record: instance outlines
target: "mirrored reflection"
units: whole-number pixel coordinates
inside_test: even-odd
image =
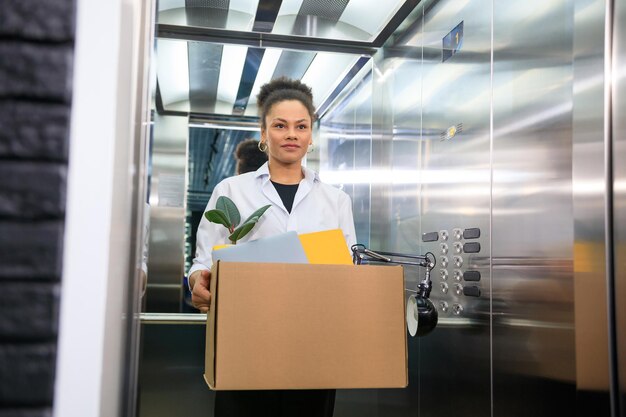
[[[150,210],[147,269],[148,282],[144,302],[144,311],[179,312],[181,292],[184,231],[185,168],[187,164],[186,152],[188,133],[187,118],[155,114],[152,129],[152,139],[149,166],[148,199]]]
[[[151,149],[149,202],[151,206],[147,293],[144,299],[144,311],[161,313],[196,312],[190,305],[185,284],[185,275],[194,257],[196,229],[214,187],[221,180],[236,173],[236,163],[233,154],[239,143],[259,137],[256,96],[264,83],[282,76],[301,80],[312,88],[316,110],[326,115],[322,119],[339,126],[346,115],[363,119],[357,130],[349,130],[351,135],[369,136],[371,83],[362,85],[355,99],[346,101],[339,94],[353,89],[345,86],[363,78],[368,72],[370,57],[353,54],[303,51],[163,39],[156,39],[157,58],[155,76],[153,139]],[[347,148],[350,141],[333,150],[333,163],[344,167],[340,154],[352,161]],[[369,232],[369,208],[367,204],[360,209],[362,221],[361,236]],[[306,159],[315,170],[320,164],[321,144]],[[369,168],[369,148],[359,148],[367,151],[359,157],[358,167]],[[344,142],[342,134],[334,128],[337,134],[334,140]],[[367,186],[353,186],[363,191],[367,192]],[[369,194],[359,200],[366,201]]]
[[[262,83],[283,75],[298,78],[313,88],[317,111],[324,115],[314,130],[314,151],[306,157],[306,165],[320,172],[339,170],[346,172],[369,169],[371,156],[371,60],[358,55],[302,52],[273,49],[264,50],[253,77],[235,67],[223,69],[221,65],[229,47],[220,45],[159,40],[157,105],[154,114],[151,154],[149,199],[151,204],[147,291],[144,297],[144,316],[153,315],[153,322],[144,320],[142,328],[143,345],[139,379],[139,416],[185,415],[190,416],[213,416],[215,393],[207,388],[203,378],[205,329],[203,316],[183,313],[198,313],[191,305],[185,276],[194,256],[197,227],[214,188],[221,180],[245,169],[235,156],[236,149],[245,142],[259,140],[255,99],[240,100],[242,88],[253,98]],[[339,184],[355,201],[354,216],[359,240],[368,243],[370,226],[370,184],[346,184]],[[351,416],[364,410],[353,402],[372,397],[368,391],[344,390],[336,403],[337,416],[343,408]],[[233,46],[246,65],[251,48]],[[239,85],[224,89],[229,81],[238,78]],[[220,60],[211,54],[221,50]],[[254,144],[254,154],[261,154]],[[347,90],[357,93],[344,95]],[[254,162],[247,169],[255,169]]]
[[[224,178],[258,168],[266,159],[256,146],[259,135],[258,129],[239,129],[214,126],[189,125],[187,117],[157,116],[154,125],[154,143],[152,149],[152,160],[150,198],[151,231],[149,245],[148,273],[149,277],[146,299],[146,312],[197,312],[190,305],[185,276],[194,256],[196,231],[214,187]]]
[[[187,168],[188,174],[185,219],[185,256],[184,271],[188,271],[192,264],[195,253],[197,229],[213,190],[217,184],[225,178],[258,169],[266,160],[265,155],[256,148],[260,135],[258,131],[220,129],[212,128],[190,127],[189,131],[188,162]],[[182,311],[196,311],[191,305],[188,292],[185,291],[184,302]]]

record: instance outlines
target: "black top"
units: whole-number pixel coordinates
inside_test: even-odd
[[[281,184],[271,181],[279,195],[286,209],[290,214],[293,204],[294,200],[299,184],[291,184],[287,185],[285,184]]]

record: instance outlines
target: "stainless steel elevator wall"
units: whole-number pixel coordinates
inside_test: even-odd
[[[614,289],[615,311],[616,349],[615,355],[616,362],[617,391],[615,395],[619,398],[617,416],[626,417],[626,1],[615,1],[613,36],[612,97],[613,97],[612,120],[613,170],[613,198],[614,234],[613,238],[614,250],[615,285]]]
[[[605,1],[575,1],[574,68],[573,147],[572,152],[574,235],[574,264],[576,335],[576,385],[580,396],[592,393],[598,397],[595,413],[608,416],[610,412],[609,334],[608,309],[606,307],[607,289],[606,202],[605,122],[606,106],[604,98],[605,94],[604,57],[605,41],[604,37]]]
[[[406,29],[376,54],[373,74],[371,144],[356,132],[365,130],[370,120],[356,117],[344,135],[365,148],[372,146],[369,172],[360,177],[353,172],[354,181],[370,183],[370,202],[354,199],[355,206],[371,206],[370,245],[376,249],[412,253],[434,252],[437,256],[432,297],[440,312],[440,325],[428,338],[409,340],[410,386],[405,390],[376,392],[377,413],[367,415],[493,415],[497,416],[552,415],[556,412],[574,413],[576,393],[576,360],[573,265],[574,233],[572,178],[574,5],[566,1],[543,2],[463,1],[422,2],[420,12],[412,15]],[[479,253],[455,253],[457,245],[471,241],[455,237],[455,232],[468,228],[481,228]],[[459,53],[443,61],[442,39],[462,22],[463,37]],[[406,270],[407,291],[413,291],[421,271]],[[482,273],[480,282],[466,282],[460,275],[468,269]],[[479,286],[481,297],[463,296],[462,286]],[[438,242],[420,242],[424,232],[440,232]],[[329,130],[333,111],[321,128]],[[336,170],[336,166],[321,166],[321,171]],[[447,232],[448,240],[442,241],[441,231]]]
[[[150,228],[148,268],[148,283],[146,293],[146,311],[179,313],[182,296],[183,269],[185,234],[184,226],[185,218],[185,183],[187,165],[188,117],[154,115],[153,140],[151,162],[149,203],[150,207]]]
[[[492,230],[493,346],[493,399],[494,415],[572,415],[575,411],[575,369],[572,188],[573,26],[573,3],[568,1],[547,2],[532,0],[512,7],[511,2],[494,0],[493,140]]]
[[[420,39],[423,49],[423,66],[421,108],[422,127],[420,172],[418,183],[420,190],[421,233],[439,232],[439,241],[430,243],[420,242],[421,253],[432,251],[437,257],[432,298],[440,313],[440,324],[434,333],[420,341],[419,365],[420,381],[419,416],[451,415],[458,410],[458,400],[463,403],[464,412],[470,415],[486,415],[490,413],[491,396],[490,383],[490,237],[490,32],[491,16],[489,0],[478,0],[473,2],[453,1],[437,2],[425,9]],[[443,61],[442,43],[445,36],[461,23],[463,28],[460,52]],[[459,231],[470,228],[480,228],[480,238],[470,240],[481,245],[478,253],[463,253],[462,246],[469,241],[459,236]],[[481,272],[481,279],[477,282],[465,282],[461,276],[468,270]],[[480,297],[463,296],[463,286],[479,287]],[[457,400],[448,402],[446,392],[453,392]],[[413,239],[421,239],[417,233]]]

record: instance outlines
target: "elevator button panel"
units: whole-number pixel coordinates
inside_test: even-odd
[[[476,239],[480,237],[481,233],[481,232],[479,228],[468,228],[463,231],[463,238],[466,239]]]
[[[475,306],[470,297],[477,298],[482,296],[482,290],[480,285],[481,277],[481,272],[477,270],[484,261],[484,258],[477,255],[481,250],[481,229],[476,227],[451,227],[445,229],[441,229],[437,232],[427,232],[422,234],[423,248],[425,253],[429,251],[436,254],[436,267],[438,271],[432,272],[440,277],[434,285],[433,297],[437,300],[437,307],[440,314],[451,316],[462,316],[465,309]]]
[[[468,242],[463,245],[463,251],[466,253],[476,253],[480,252],[481,248],[481,246],[479,242]]]

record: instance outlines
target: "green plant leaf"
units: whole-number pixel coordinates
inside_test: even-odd
[[[213,209],[208,211],[204,213],[205,218],[209,221],[213,223],[221,224],[230,230],[231,225],[227,216],[222,210],[217,209]]]
[[[253,217],[257,217],[259,218],[264,214],[267,209],[271,207],[271,205],[267,205],[258,209],[251,214],[244,222],[244,224],[251,220]]]
[[[216,209],[220,210],[225,213],[227,219],[230,225],[233,229],[238,226],[241,220],[240,214],[234,202],[229,198],[225,196],[220,196],[217,200],[216,205]]]
[[[234,230],[232,234],[228,237],[234,243],[235,243],[249,233],[259,220],[259,216],[255,216],[250,218],[245,222]]]

